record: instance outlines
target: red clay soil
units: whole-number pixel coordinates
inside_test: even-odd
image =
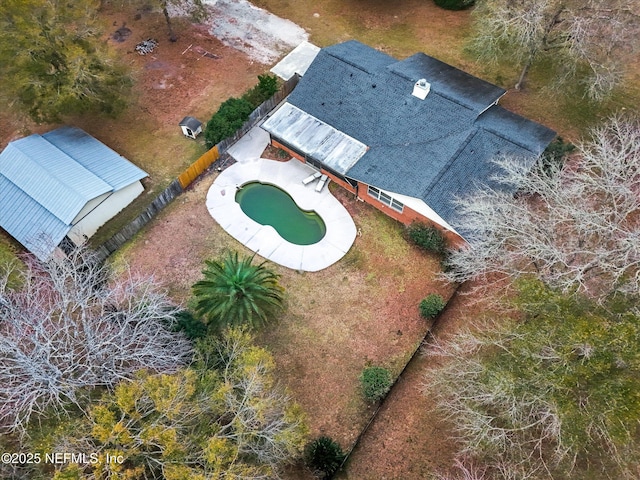
[[[338,475],[337,479],[362,480],[418,480],[428,478],[436,472],[447,473],[453,465],[456,448],[455,442],[451,439],[453,432],[450,424],[436,411],[430,399],[422,393],[421,386],[426,373],[433,365],[434,360],[418,354],[410,363],[381,408],[376,418],[355,449],[346,465],[345,470]],[[448,338],[464,325],[470,312],[474,310],[474,296],[465,295],[460,293],[468,293],[468,288],[463,287],[450,301],[445,311],[440,317],[434,330],[434,338],[441,340]]]
[[[232,96],[239,96],[257,82],[257,75],[265,72],[269,67],[251,61],[245,54],[223,44],[207,32],[205,27],[174,18],[174,27],[178,37],[176,42],[169,42],[165,22],[161,13],[123,7],[121,2],[113,2],[99,12],[104,26],[104,39],[112,47],[116,57],[130,67],[134,81],[128,108],[116,118],[95,114],[68,116],[63,123],[80,127],[149,173],[149,178],[144,180],[145,192],[137,201],[139,205],[148,202],[186,167],[205,151],[202,136],[196,141],[185,138],[178,127],[179,121],[187,114],[206,122],[222,102]],[[34,133],[44,133],[60,126],[60,124],[37,124],[19,112],[0,108],[0,149],[4,148],[8,142]],[[135,52],[136,43],[148,38],[156,38],[158,46],[152,53],[142,56]],[[132,32],[121,42],[115,40],[112,35],[124,27]],[[124,221],[134,218],[144,206],[135,211],[127,211],[119,216]],[[211,52],[218,58],[211,58],[199,52]],[[7,236],[4,231],[0,230],[0,235]]]
[[[417,305],[428,293],[435,291],[446,297],[452,292],[430,274],[438,269],[437,260],[410,246],[400,236],[399,225],[364,203],[356,201],[342,189],[336,188],[334,193],[350,212],[362,234],[356,238],[356,248],[341,262],[317,273],[301,273],[270,264],[282,276],[281,281],[287,292],[287,310],[279,321],[260,331],[257,340],[275,355],[277,380],[287,388],[308,416],[312,438],[322,435],[331,435],[346,449],[350,448],[374,411],[374,406],[367,405],[361,398],[358,377],[367,364],[385,365],[398,373],[426,332],[427,324],[419,315]],[[220,229],[207,212],[204,198],[214,175],[209,175],[188,190],[156,217],[135,242],[117,255],[131,264],[132,270],[145,274],[152,274],[170,288],[171,295],[180,302],[186,302],[192,284],[200,278],[204,259],[217,257],[227,248],[249,252]],[[286,472],[285,479],[298,480],[313,478],[302,468],[292,468]]]

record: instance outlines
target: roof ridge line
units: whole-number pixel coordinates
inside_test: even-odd
[[[57,151],[66,157],[79,167],[86,171],[91,175],[113,189],[113,187],[86,167],[42,135],[38,134],[32,134],[36,135]],[[40,168],[46,172],[58,181],[67,187],[77,195],[81,200],[86,198],[72,186],[62,178],[55,174],[40,163],[34,160],[25,152],[21,148],[16,147],[19,151]],[[93,197],[87,200],[90,200],[97,197]],[[66,128],[65,126],[60,128]],[[28,136],[23,138],[29,138]]]
[[[468,133],[467,136],[460,146],[456,151],[449,159],[446,164],[434,178],[432,182],[424,189],[423,196],[427,194],[433,187],[444,175],[451,167],[460,154],[467,146],[471,141],[479,132],[479,128],[475,127]]]
[[[500,138],[505,141],[517,146],[535,155],[541,155],[543,152],[537,152],[533,151],[528,147],[501,134],[492,129],[485,126],[479,126],[477,129],[485,131]]]
[[[337,60],[353,67],[367,74],[373,75],[372,74],[374,73],[367,70],[366,70],[361,66],[353,62],[337,56],[333,54],[330,52],[326,52],[328,55]]]
[[[89,197],[84,195],[73,186],[68,183],[64,178],[57,175],[37,161],[20,147],[20,140],[36,136],[47,144],[48,148],[52,148],[68,159],[74,164],[86,171],[90,175],[111,189],[106,192],[113,191],[113,187],[60,148],[55,145],[42,135],[38,134],[33,134],[27,137],[24,137],[9,144],[17,150],[33,166],[29,168],[37,168],[47,176],[54,181],[69,194],[73,195],[75,201],[87,203],[97,197]],[[70,225],[73,219],[68,222],[59,216],[61,212],[56,213],[38,200],[34,195],[24,188],[17,184],[7,176],[3,175],[8,180],[47,211],[57,218],[66,225]]]
[[[12,146],[17,150],[34,166],[52,177],[57,182],[67,188],[67,190],[72,192],[75,197],[80,200],[85,200],[83,196],[74,188],[70,187],[67,183],[60,179],[56,175],[52,175],[50,171],[34,160],[23,150],[13,142],[11,142]],[[19,189],[50,213],[65,224],[69,224],[65,220],[59,217],[59,216],[44,205],[31,194],[4,174],[2,175]],[[40,134],[32,134],[37,136],[59,151],[66,156],[73,160],[69,155],[56,147]],[[22,137],[26,139],[30,137]],[[95,175],[91,171],[90,174]]]

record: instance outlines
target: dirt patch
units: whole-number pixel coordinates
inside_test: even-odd
[[[130,67],[134,81],[129,107],[116,119],[101,115],[77,115],[66,118],[64,123],[80,127],[149,173],[149,178],[145,180],[145,191],[137,201],[100,230],[94,238],[98,244],[105,240],[140,213],[180,172],[206,151],[202,135],[196,141],[186,138],[177,124],[187,114],[206,122],[223,101],[232,96],[237,97],[257,83],[257,75],[265,73],[266,67],[250,59],[242,52],[225,45],[209,33],[207,26],[194,25],[185,19],[175,18],[173,22],[178,38],[176,42],[169,42],[166,23],[161,13],[122,5],[122,2],[105,2],[106,6],[99,12],[104,28],[104,41],[109,43],[115,56]],[[4,148],[8,142],[34,133],[44,133],[62,125],[59,124],[36,124],[22,114],[4,109],[0,110],[0,148]],[[149,38],[155,38],[159,45],[152,53],[142,56],[135,52],[136,44]],[[113,39],[111,34],[124,28],[132,32],[125,38]],[[200,51],[216,54],[216,58],[204,55]]]
[[[123,23],[122,27],[118,28],[111,36],[111,38],[115,41],[120,43],[125,41],[131,34],[132,33],[131,29],[127,28],[125,23],[124,25]]]
[[[166,185],[205,150],[202,138],[195,142],[183,136],[177,124],[187,114],[206,122],[222,102],[231,96],[238,96],[257,83],[257,75],[265,72],[265,67],[254,62],[243,53],[222,43],[210,34],[206,25],[193,25],[185,19],[175,18],[173,22],[178,38],[176,42],[169,42],[166,23],[161,13],[124,7],[118,2],[110,2],[100,12],[105,31],[104,40],[109,43],[115,56],[130,67],[135,80],[129,106],[117,119],[99,115],[78,115],[68,117],[65,123],[79,126],[151,174],[147,188]],[[54,124],[38,125],[19,114],[0,112],[0,146],[4,147],[9,141],[31,133],[43,133],[60,125]],[[142,56],[135,52],[136,44],[149,38],[155,38],[159,44],[152,53]],[[131,32],[126,38],[113,39],[112,34],[125,28]],[[217,58],[206,57],[199,50],[215,54]]]
[[[293,22],[276,16],[244,0],[205,0],[208,12],[208,18],[206,22],[209,26],[210,32],[224,44],[245,53],[252,59],[263,64],[271,64],[294,48],[302,42],[308,39],[307,33]]]
[[[279,148],[276,148],[270,145],[269,144],[261,156],[264,158],[276,161],[285,162],[289,161],[291,159],[291,155],[287,152]]]

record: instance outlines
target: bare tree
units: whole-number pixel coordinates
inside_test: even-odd
[[[436,474],[437,480],[486,480],[485,473],[486,475],[486,469],[481,468],[457,458],[454,463],[455,473],[447,475],[445,474]]]
[[[547,284],[568,291],[581,291],[593,297],[601,298],[616,290],[637,291],[640,287],[640,146],[640,123],[616,117],[593,131],[591,140],[578,146],[577,155],[563,167],[557,166],[547,169],[536,166],[529,172],[525,162],[515,158],[500,158],[496,160],[503,173],[498,180],[520,190],[516,196],[486,187],[459,202],[461,214],[469,230],[474,232],[469,238],[470,248],[451,253],[450,268],[445,275],[448,280],[459,282],[474,278],[485,278],[494,272],[514,278],[527,273],[535,275]]]
[[[600,99],[620,82],[627,62],[637,50],[640,31],[639,11],[635,0],[479,0],[474,11],[476,34],[472,44],[482,58],[494,61],[507,58],[518,63],[522,70],[515,88],[520,90],[531,65],[544,58],[559,68],[556,72],[558,81],[579,78],[585,81],[587,94],[593,99]]]
[[[177,42],[177,36],[174,30],[171,18],[177,16],[189,17],[196,21],[200,21],[207,16],[206,4],[201,0],[122,0],[130,4],[140,6],[152,4],[161,10],[166,22],[170,41]],[[110,3],[110,0],[101,0],[101,6]]]
[[[116,278],[106,266],[99,264],[89,250],[78,249],[65,258],[43,263],[30,256],[26,258],[26,267],[21,270],[0,267],[0,426],[12,430],[22,430],[31,416],[41,414],[50,406],[62,411],[69,402],[80,405],[78,395],[81,389],[99,386],[110,387],[142,368],[157,372],[173,372],[190,359],[191,345],[182,335],[170,331],[176,308],[150,279],[125,274]],[[19,287],[10,288],[9,278]]]
[[[640,318],[636,313],[610,313],[610,305],[600,306],[580,296],[568,296],[546,288],[536,281],[520,281],[515,303],[521,308],[517,320],[494,317],[473,328],[461,331],[445,342],[429,346],[426,354],[438,361],[425,377],[425,391],[454,426],[460,450],[458,454],[471,465],[478,462],[484,467],[475,474],[480,477],[516,480],[527,479],[575,478],[636,479],[640,460],[637,435],[640,410],[636,393],[638,388],[637,339],[640,332]],[[461,468],[464,478],[474,478]]]
[[[177,41],[177,37],[173,29],[170,14],[176,15],[189,16],[196,20],[202,19],[206,14],[206,10],[202,0],[156,0],[161,8],[168,28],[170,41],[173,42]]]

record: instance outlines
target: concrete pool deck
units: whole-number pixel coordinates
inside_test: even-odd
[[[237,240],[261,256],[274,262],[292,269],[314,272],[326,268],[340,260],[348,251],[354,242],[357,232],[354,222],[347,211],[326,187],[319,193],[315,191],[316,181],[304,186],[301,181],[316,171],[294,159],[284,162],[262,159],[256,159],[232,165],[220,174],[208,191],[206,205],[213,218],[221,225],[223,229]],[[287,192],[301,209],[315,211],[324,221],[326,228],[326,235],[318,242],[311,245],[297,245],[284,240],[273,227],[259,224],[244,214],[234,197],[237,187],[252,181],[272,184]]]

